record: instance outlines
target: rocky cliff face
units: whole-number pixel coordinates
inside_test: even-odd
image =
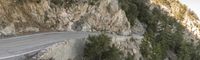
[[[97,1],[95,2],[87,0],[75,1],[77,0],[1,0],[0,11],[1,18],[0,21],[0,35],[7,35],[20,34],[34,32],[54,31],[98,31],[117,32],[121,32],[130,31],[130,24],[127,19],[126,16],[125,12],[118,6],[118,2],[119,1],[115,0]]]

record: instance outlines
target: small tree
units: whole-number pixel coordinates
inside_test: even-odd
[[[101,34],[97,36],[90,36],[86,39],[88,39],[88,42],[86,42],[86,46],[84,50],[84,59],[87,60],[121,60],[120,57],[121,54],[120,53],[119,49],[118,49],[114,46],[110,46],[111,42],[111,38],[104,34]]]

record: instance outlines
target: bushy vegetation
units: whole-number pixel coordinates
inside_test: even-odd
[[[91,5],[95,5],[100,1],[98,0],[88,0],[89,4]]]
[[[125,11],[127,17],[129,22],[130,22],[131,26],[133,26],[135,22],[134,22],[138,15],[138,10],[136,4],[134,4],[138,1],[128,0],[118,0],[119,2],[120,7]]]
[[[114,46],[110,46],[111,42],[111,38],[104,34],[102,34],[98,36],[89,36],[88,38],[88,42],[86,44],[86,48],[84,50],[84,59],[87,60],[121,60],[120,58],[121,52],[113,45]]]
[[[180,47],[178,52],[177,53],[178,58],[179,56],[178,60],[200,60],[200,44],[199,42],[197,46],[194,46],[194,44],[185,42],[181,42],[182,45]]]
[[[187,41],[183,39],[183,32],[184,28],[181,24],[177,22],[177,18],[179,20],[183,19],[183,13],[185,13],[187,9],[187,7],[183,5],[178,13],[178,17],[173,17],[169,16],[165,13],[162,12],[164,12],[158,5],[158,7],[153,9],[153,11],[148,9],[150,8],[144,3],[148,3],[146,2],[141,2],[137,0],[120,0],[121,5],[122,9],[126,11],[127,16],[131,24],[132,22],[130,21],[134,21],[134,18],[137,18],[142,22],[148,25],[147,26],[146,30],[148,31],[145,33],[145,37],[140,46],[140,50],[145,60],[162,60],[168,57],[168,51],[171,51],[177,55],[178,59],[179,60],[197,60],[200,58],[199,55],[199,46],[195,46],[188,42],[184,42]],[[168,1],[163,0],[160,0],[158,1],[166,4],[169,4]],[[129,15],[133,15],[131,16],[129,18]],[[132,7],[134,8],[129,8]],[[137,12],[136,14],[134,13]],[[146,0],[142,0],[144,1]]]
[[[153,14],[152,15],[148,15],[148,14],[145,16],[149,16],[151,17],[147,20],[143,18],[141,18],[143,22],[145,22],[146,23],[148,27],[147,26],[147,31],[145,35],[145,39],[143,41],[141,45],[141,52],[145,59],[150,60],[162,60],[168,57],[167,52],[167,51],[171,51],[177,55],[179,60],[193,60],[199,59],[199,57],[195,58],[192,56],[197,56],[199,55],[194,52],[190,52],[193,51],[198,51],[195,47],[194,45],[191,45],[183,39],[183,29],[184,27],[180,24],[175,21],[178,21],[174,18],[164,14],[163,13],[159,11],[159,7],[158,10],[153,10]],[[162,23],[160,24],[162,25],[158,25],[158,22]],[[159,26],[163,28],[158,28]],[[172,31],[174,29],[177,31]],[[174,28],[175,27],[177,28]],[[162,30],[159,30],[160,29]]]
[[[134,60],[134,55],[129,54],[125,56],[124,57],[124,53],[121,51],[115,46],[111,44],[111,38],[104,34],[100,34],[100,35],[89,36],[87,39],[89,40],[86,42],[86,46],[84,50],[84,60]]]

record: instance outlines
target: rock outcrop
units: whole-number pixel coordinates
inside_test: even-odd
[[[117,32],[122,32],[130,30],[130,24],[127,19],[126,16],[125,12],[119,7],[118,2],[117,0],[108,0],[104,1],[99,0],[98,2],[91,2],[88,0],[82,0],[78,1],[74,0],[1,0],[0,3],[0,31],[1,35],[7,35],[20,34],[34,32],[54,31],[98,31]],[[95,5],[91,4],[94,3]]]

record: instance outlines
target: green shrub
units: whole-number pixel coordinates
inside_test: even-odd
[[[60,5],[60,4],[64,3],[64,0],[52,0],[50,1],[56,5]]]
[[[150,45],[152,44],[150,44],[148,39],[149,39],[146,35],[143,41],[142,39],[142,44],[140,46],[140,51],[144,58],[146,60],[151,58],[151,55],[149,54],[152,54],[152,47]]]
[[[177,52],[178,60],[200,60],[200,43],[196,43],[199,45],[195,46],[194,47],[193,43],[190,43],[188,42],[182,41],[180,47]]]
[[[100,1],[98,0],[88,0],[89,4],[91,5],[95,5]]]
[[[110,46],[111,42],[111,38],[104,34],[100,34],[102,35],[94,36],[89,36],[88,38],[88,42],[86,44],[86,48],[84,50],[84,59],[87,60],[121,60],[120,57],[121,53],[120,55],[121,52],[114,46]]]
[[[192,55],[191,53],[192,59],[190,60],[200,60],[200,42],[199,40],[197,47],[196,45],[195,50],[192,51],[194,51]]]
[[[127,58],[124,59],[126,60],[134,60],[134,55],[132,55],[129,53],[127,57]]]
[[[177,54],[178,56],[178,60],[191,60],[192,56],[191,55],[194,51],[193,45],[190,44],[185,42],[181,42],[182,44],[180,47],[180,48]]]
[[[139,12],[136,4],[134,4],[138,1],[126,0],[117,0],[119,1],[119,5],[125,12],[129,22],[130,22],[130,25],[133,26],[135,22],[135,18],[136,19],[138,15],[138,11]]]

